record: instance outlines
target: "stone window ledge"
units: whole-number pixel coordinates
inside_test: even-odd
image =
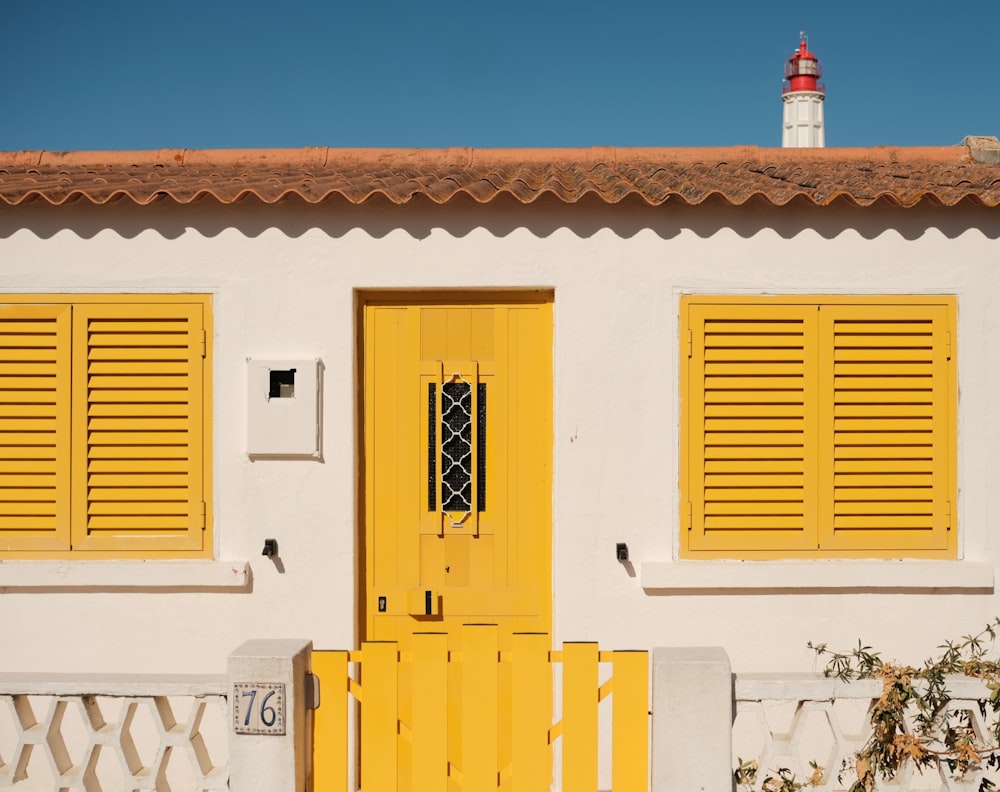
[[[648,561],[641,564],[641,584],[648,594],[697,593],[727,593],[741,591],[763,594],[771,592],[917,593],[962,592],[992,593],[994,589],[994,564],[969,561],[904,560],[881,561],[818,559],[779,561]]]
[[[37,590],[46,591],[71,590],[102,591],[129,590],[214,590],[238,592],[251,590],[251,573],[249,561],[243,561],[181,560],[96,560],[92,561],[58,560],[49,561],[19,560],[0,561],[0,592]]]

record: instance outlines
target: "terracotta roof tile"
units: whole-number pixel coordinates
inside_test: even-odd
[[[359,205],[377,195],[399,205],[421,197],[443,205],[460,194],[485,204],[504,194],[526,204],[548,194],[570,205],[590,195],[612,204],[634,195],[653,206],[677,201],[697,205],[714,196],[737,206],[757,197],[779,207],[799,198],[824,206],[839,201],[865,206],[881,200],[904,207],[928,201],[950,206],[965,200],[991,207],[1000,206],[1000,164],[990,144],[985,158],[974,140],[960,146],[927,148],[803,149],[759,149],[752,147],[673,149],[642,148],[546,149],[297,149],[106,152],[0,152],[0,200],[12,206],[40,199],[56,205],[83,199],[99,204],[126,199],[142,205],[167,199],[183,204],[207,198],[228,204],[252,198],[271,204],[293,195],[311,203],[343,201]]]

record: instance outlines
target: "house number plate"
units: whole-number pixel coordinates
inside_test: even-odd
[[[286,734],[285,721],[285,685],[281,683],[254,682],[256,683],[235,683],[233,691],[233,706],[234,732],[238,734],[253,734],[282,735]]]

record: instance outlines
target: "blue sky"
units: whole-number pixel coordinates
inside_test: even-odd
[[[826,132],[828,146],[952,145],[968,134],[1000,135],[1000,1],[972,0],[950,6],[939,0],[811,0],[799,3],[773,0],[619,0],[599,3],[588,0],[350,0],[170,0],[164,4],[142,0],[10,0],[4,7],[4,87],[0,113],[0,150],[37,149],[70,150],[332,146],[337,147],[495,147],[780,145],[780,89],[784,61],[797,47],[799,30],[808,31],[810,48],[821,57],[827,89]]]

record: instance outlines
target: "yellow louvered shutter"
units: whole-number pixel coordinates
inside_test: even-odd
[[[789,550],[815,548],[815,511],[816,424],[813,412],[816,401],[815,335],[817,310],[802,306],[700,305],[690,307],[691,354],[686,404],[689,459],[690,547],[700,550]]]
[[[832,452],[822,455],[821,501],[827,507],[822,522],[821,541],[823,548],[848,550],[899,551],[948,548],[949,539],[953,388],[950,342],[950,310],[948,305],[824,305],[819,314],[824,359],[821,368],[821,388],[825,395],[820,430]]]
[[[205,522],[203,444],[204,355],[203,306],[197,303],[85,303],[74,307],[73,352],[73,549],[150,556],[162,551],[201,550]]]
[[[3,305],[0,309],[0,551],[64,551],[70,547],[70,307],[66,305]]]
[[[954,352],[955,300],[949,297],[830,297],[814,298],[772,297],[695,297],[682,299],[682,343],[686,344],[686,365],[682,366],[682,553],[691,555],[746,558],[827,556],[914,557],[953,557],[957,546],[954,529],[956,398]]]

